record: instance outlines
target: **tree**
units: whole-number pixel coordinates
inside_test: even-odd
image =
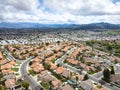
[[[107,48],[110,52],[112,50],[112,46],[110,45],[108,45]]]
[[[25,52],[28,53],[30,51],[26,50]]]
[[[105,78],[111,79],[110,78],[110,70],[107,68],[105,68],[103,72],[104,79]]]
[[[111,74],[115,74],[114,68],[115,67],[111,66]]]
[[[85,75],[83,80],[88,80],[89,78],[87,73],[86,75]]]
[[[34,57],[37,57],[39,55],[36,53],[34,53]]]
[[[79,78],[78,77],[77,75],[76,77],[76,86],[77,86]]]
[[[52,51],[55,53],[57,53],[57,51],[55,50]]]
[[[78,78],[79,79],[77,75],[76,77],[76,82],[78,82]]]
[[[83,57],[81,57],[80,60],[82,63],[85,63],[85,61]]]
[[[1,78],[2,80],[3,75],[4,74],[0,73],[0,84],[2,84]],[[1,89],[0,88],[0,90],[1,90]]]
[[[28,90],[29,86],[29,83],[27,82],[23,82],[22,85],[25,89],[26,90]]]
[[[111,73],[109,69],[107,68],[105,68],[103,72],[103,80],[107,82],[110,82],[110,77]]]
[[[46,43],[46,46],[50,45],[48,44],[50,43]]]
[[[58,44],[60,44],[60,41],[57,41]]]
[[[92,47],[93,47],[94,41],[86,41],[86,45],[88,45]]]
[[[71,71],[70,74],[70,79],[72,77],[73,73]]]
[[[29,56],[33,56],[33,54],[31,53],[29,53]]]
[[[13,52],[17,51],[15,50],[17,49],[13,49]]]
[[[31,60],[29,64],[31,66],[33,63]]]

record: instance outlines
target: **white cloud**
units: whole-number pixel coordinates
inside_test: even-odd
[[[39,5],[39,1],[37,0],[0,0],[1,4],[0,2],[0,6],[4,7],[2,8],[9,11],[13,11],[10,9],[22,11],[27,11],[32,10],[37,8],[35,7]]]
[[[103,0],[105,1],[99,0],[44,0],[42,7],[38,0],[0,0],[0,21],[13,22],[32,22],[49,23],[85,23],[102,22],[119,23],[120,23],[120,2],[114,3],[112,3],[112,0]]]
[[[119,14],[120,14],[120,8],[119,10],[120,6],[120,2],[119,2],[115,4],[112,3],[112,0],[103,0],[105,1],[99,0],[59,0],[61,1],[57,0],[45,0],[45,5],[51,8],[52,9],[56,10],[60,12],[67,12],[72,14],[83,15],[102,15],[109,14],[107,15],[112,14],[116,14],[114,15]]]

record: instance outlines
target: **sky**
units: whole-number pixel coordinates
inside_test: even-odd
[[[0,0],[0,22],[16,22],[14,23],[23,22],[37,23],[48,24],[84,24],[102,22],[106,22],[116,24],[120,24],[120,0]]]

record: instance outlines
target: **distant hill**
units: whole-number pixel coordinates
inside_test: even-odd
[[[114,29],[120,29],[120,24],[113,24],[101,22],[102,23],[94,23],[88,24],[78,25],[75,27],[73,28],[77,29],[88,30],[106,30],[111,29],[109,30]]]
[[[13,23],[1,22],[0,24],[0,28],[61,28],[62,27],[63,28],[68,27],[72,25],[72,26],[75,24],[47,24],[33,23]]]
[[[32,23],[13,23],[1,22],[0,24],[0,28],[61,28],[75,30],[102,30],[115,29],[119,29],[120,31],[120,24],[116,24],[104,23],[105,22],[98,23],[84,24],[79,24],[81,25],[75,24],[46,24]]]

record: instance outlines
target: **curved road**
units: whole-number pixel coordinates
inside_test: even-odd
[[[30,75],[31,74],[28,74],[26,67],[27,69],[27,65],[30,61],[30,60],[34,58],[35,57],[29,57],[29,59],[28,57],[22,65],[21,64],[20,71],[22,76],[25,82],[29,82],[30,86],[32,90],[43,90],[42,86],[39,86],[41,85],[37,83]],[[8,55],[9,60],[13,60],[20,61],[20,60],[14,58],[11,54],[12,53],[10,53],[5,49],[4,48],[4,53]],[[23,59],[22,61],[24,61]]]
[[[27,71],[27,67],[28,63],[35,57],[31,57],[29,58],[22,64],[20,69],[22,76],[24,79],[24,81],[31,83],[30,84],[31,89],[34,90],[45,90],[41,87],[43,86],[39,86],[41,85],[37,83],[33,78],[34,77],[31,77],[29,73]],[[50,50],[54,49],[56,46],[52,47],[54,48],[48,48],[47,50],[43,51],[40,53],[38,54],[42,54],[41,55],[45,53]]]
[[[28,75],[27,68],[26,70],[27,66],[28,62],[29,63],[31,59],[29,59],[25,61],[22,65],[20,69],[21,73],[23,77],[24,81],[29,82],[30,86],[32,90],[42,90],[44,89],[40,86],[41,85],[37,83],[30,75],[29,73]]]

